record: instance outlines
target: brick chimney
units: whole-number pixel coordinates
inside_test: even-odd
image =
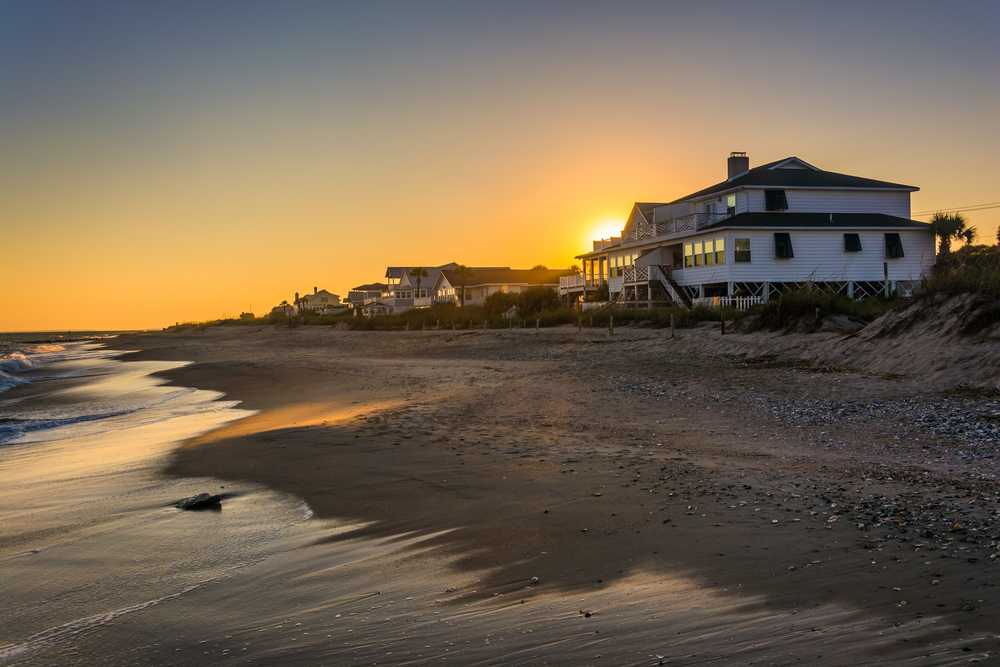
[[[736,176],[748,171],[749,169],[749,159],[746,152],[731,152],[730,156],[728,159],[728,180],[732,179]]]

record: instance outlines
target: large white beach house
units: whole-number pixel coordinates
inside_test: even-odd
[[[851,297],[869,296],[887,289],[901,294],[912,290],[935,262],[935,243],[929,224],[910,220],[910,195],[917,187],[824,171],[794,156],[750,169],[747,153],[732,153],[728,160],[728,180],[668,203],[635,203],[620,237],[593,242],[593,251],[576,257],[583,262],[583,275],[563,278],[559,293],[577,300],[607,284],[611,301],[644,303],[667,302],[687,303],[702,298],[751,297],[765,300],[779,292],[811,282],[834,288]]]

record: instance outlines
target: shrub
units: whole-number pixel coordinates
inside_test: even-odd
[[[789,330],[797,325],[805,318],[815,322],[815,313],[817,308],[824,314],[842,314],[868,321],[874,320],[888,312],[899,300],[898,296],[887,299],[880,297],[855,300],[830,289],[807,285],[797,290],[784,293],[752,308],[746,315],[753,316],[747,326],[747,331],[766,331]]]
[[[557,292],[550,287],[542,286],[533,286],[521,291],[517,296],[517,305],[520,313],[526,317],[533,314],[548,310],[552,310],[558,307],[560,302]]]

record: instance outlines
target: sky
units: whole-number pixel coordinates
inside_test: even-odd
[[[351,287],[382,279],[388,265],[562,266],[620,227],[634,201],[669,201],[725,179],[728,153],[746,150],[753,166],[794,155],[822,169],[917,186],[911,200],[913,214],[1000,202],[1000,2],[560,2],[543,0],[350,2],[68,2],[0,1],[0,331],[152,328],[267,310],[317,286],[345,297]],[[965,213],[983,242],[996,243],[1000,207]]]

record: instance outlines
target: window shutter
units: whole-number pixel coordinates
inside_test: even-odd
[[[844,248],[845,252],[861,252],[862,248],[859,234],[855,233],[844,233]]]
[[[903,249],[899,233],[885,233],[886,258],[900,258],[904,257]]]
[[[774,233],[775,245],[775,258],[793,258],[794,256],[789,233],[778,233]]]

